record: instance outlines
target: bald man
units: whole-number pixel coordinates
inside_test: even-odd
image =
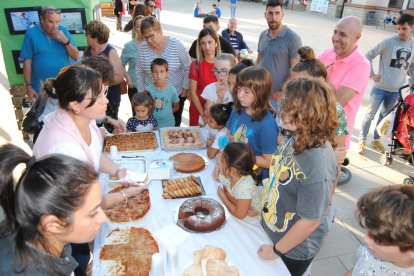
[[[249,55],[250,54],[254,51],[249,48],[244,40],[243,35],[239,32],[237,31],[238,23],[237,19],[235,18],[230,18],[229,22],[228,23],[228,28],[222,31],[222,37],[231,43],[231,46],[232,44],[234,50],[238,53],[243,49],[249,50],[248,51]]]
[[[336,100],[344,107],[349,130],[345,143],[347,148],[349,148],[350,143],[357,113],[362,101],[363,97],[370,75],[370,63],[360,51],[357,44],[362,34],[362,23],[359,18],[352,16],[347,16],[338,21],[335,27],[332,37],[333,48],[325,50],[318,58],[324,63],[327,68],[328,74],[328,79],[332,84],[335,90]]]
[[[41,83],[47,79],[55,77],[62,68],[77,61],[79,52],[69,32],[63,26],[59,26],[61,10],[51,6],[42,7],[41,18],[41,24],[27,30],[23,42],[20,56],[24,61],[23,71],[26,88],[26,93],[30,101],[34,101],[41,88]]]

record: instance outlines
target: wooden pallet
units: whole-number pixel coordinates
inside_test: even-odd
[[[113,2],[102,2],[101,5],[101,12],[102,16],[109,17],[114,17],[113,11],[114,7]]]

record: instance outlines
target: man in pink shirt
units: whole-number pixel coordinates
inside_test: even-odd
[[[327,68],[328,74],[328,79],[335,89],[336,100],[343,106],[346,115],[349,131],[346,141],[346,147],[349,148],[350,143],[357,113],[362,101],[363,96],[370,76],[370,63],[360,51],[357,45],[357,43],[361,36],[362,30],[362,23],[359,18],[352,16],[347,16],[340,20],[335,27],[334,32],[332,37],[333,49],[327,49],[318,57],[324,63]]]

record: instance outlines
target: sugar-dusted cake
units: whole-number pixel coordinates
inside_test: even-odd
[[[189,199],[182,203],[179,209],[178,218],[177,224],[184,227],[186,229],[197,232],[209,232],[213,231],[222,226],[225,221],[225,212],[223,207],[220,203],[213,199],[207,198],[202,198],[200,197],[198,198]]]

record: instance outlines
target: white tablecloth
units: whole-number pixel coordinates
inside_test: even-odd
[[[262,244],[271,244],[270,240],[258,221],[252,218],[241,220],[235,218],[230,215],[222,229],[209,233],[189,233],[176,226],[173,217],[179,207],[186,199],[162,199],[162,185],[160,180],[152,180],[148,186],[150,192],[151,208],[144,218],[137,221],[126,223],[114,223],[108,222],[104,224],[94,243],[94,256],[93,275],[105,275],[104,270],[99,258],[100,251],[105,242],[105,238],[110,231],[115,228],[142,227],[148,229],[159,243],[160,252],[158,260],[164,264],[156,268],[156,272],[150,274],[154,276],[163,275],[179,275],[192,261],[192,255],[193,251],[201,249],[208,244],[223,248],[227,253],[227,260],[230,265],[234,265],[238,267],[241,275],[290,275],[282,260],[267,261],[260,259],[257,253],[258,247]],[[192,174],[200,177],[206,193],[203,197],[214,198],[220,202],[216,192],[218,185],[212,178],[212,171],[215,164],[215,160],[210,160],[207,168],[200,172]],[[148,162],[157,159],[167,159],[178,152],[158,150],[158,151],[121,154],[131,156],[144,156]],[[177,253],[171,263],[165,264],[167,257],[166,252],[168,247]],[[107,175],[101,175],[100,180],[106,194],[109,190]],[[195,150],[189,151],[206,156],[206,150]],[[187,174],[175,173],[172,178],[187,176]]]

